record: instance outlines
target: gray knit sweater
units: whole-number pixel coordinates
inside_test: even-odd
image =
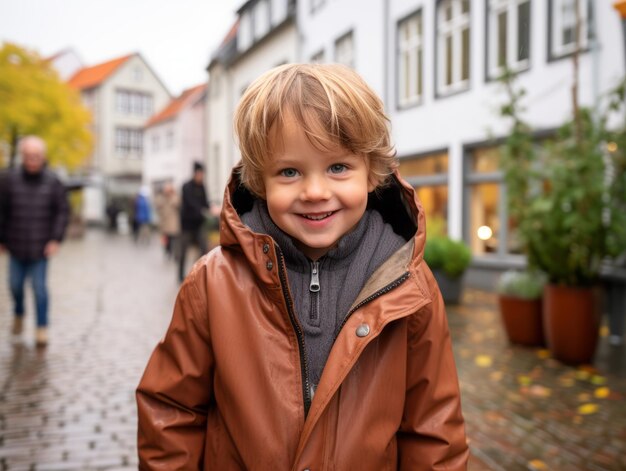
[[[251,211],[241,215],[242,221],[255,232],[269,234],[280,247],[285,259],[290,291],[292,295],[297,317],[304,333],[305,349],[310,382],[314,391],[320,379],[331,348],[350,307],[372,273],[396,251],[405,244],[406,240],[395,233],[390,225],[384,222],[380,213],[374,210],[367,210],[355,229],[341,238],[337,245],[324,256],[315,262],[311,261],[295,246],[291,237],[278,228],[270,218],[265,201],[256,200]]]

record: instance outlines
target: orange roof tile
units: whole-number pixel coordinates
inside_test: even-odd
[[[94,66],[82,68],[69,79],[68,83],[72,88],[83,89],[90,88],[100,84],[113,73],[123,64],[135,54],[130,54],[125,56],[108,61]]]
[[[144,126],[148,127],[160,123],[173,118],[178,114],[189,99],[196,96],[197,94],[205,89],[206,84],[201,84],[185,90],[177,97],[170,101],[170,103],[162,110],[151,117]]]

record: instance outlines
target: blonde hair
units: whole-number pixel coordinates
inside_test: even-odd
[[[370,180],[380,187],[396,166],[395,151],[390,141],[388,124],[389,120],[384,111],[382,102],[360,76],[350,68],[336,64],[287,64],[268,71],[253,82],[244,93],[235,112],[234,125],[242,157],[241,181],[251,191],[259,196],[264,196],[263,171],[268,161],[272,156],[272,135],[284,125],[286,114],[294,118],[302,128],[312,145],[325,152],[339,146],[367,159],[370,171]]]

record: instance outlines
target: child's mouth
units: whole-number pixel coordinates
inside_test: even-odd
[[[315,221],[319,221],[327,218],[328,217],[332,216],[336,211],[331,211],[323,213],[318,213],[300,214],[301,217],[311,220]]]

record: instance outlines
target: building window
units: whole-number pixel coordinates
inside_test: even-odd
[[[447,234],[448,208],[448,156],[447,152],[442,152],[409,158],[401,158],[399,162],[399,172],[416,190],[424,208],[429,234]]]
[[[323,63],[324,61],[324,51],[323,49],[319,51],[311,56],[310,62],[313,63]]]
[[[165,145],[165,146],[167,149],[171,149],[174,145],[174,133],[172,130],[168,130],[166,134]]]
[[[341,64],[345,65],[349,67],[354,67],[354,47],[353,32],[351,31],[336,40],[335,45],[335,62]]]
[[[441,0],[437,6],[437,95],[444,95],[469,88],[470,66],[470,0]]]
[[[141,157],[143,150],[143,132],[141,129],[133,128],[119,127],[115,129],[115,153],[122,156],[127,156],[131,155],[137,157]]]
[[[490,0],[488,8],[488,37],[487,50],[488,78],[497,79],[507,68],[513,71],[523,70],[529,67],[530,51],[530,0]]]
[[[423,48],[422,27],[422,17],[421,12],[418,12],[401,21],[398,25],[398,98],[399,106],[404,107],[416,104],[420,101],[422,94],[422,78],[423,74],[422,67]]]
[[[578,12],[580,16],[580,49],[587,49],[591,35],[590,21],[592,12],[589,0],[549,0],[549,34],[548,34],[550,45],[549,53],[551,59],[559,58],[574,52],[576,47],[576,32],[577,14],[576,9],[578,4]]]
[[[252,14],[253,18],[253,36],[255,41],[260,39],[266,35],[270,28],[270,17],[269,6],[267,0],[261,0],[256,3]]]
[[[116,90],[116,96],[115,101],[116,111],[122,114],[130,114],[138,116],[150,116],[153,112],[153,100],[152,96],[146,93],[124,90]]]
[[[468,156],[466,172],[466,194],[468,223],[466,229],[473,255],[477,256],[494,254],[500,256],[522,253],[521,247],[517,234],[517,225],[508,215],[506,200],[506,191],[500,166],[500,151],[498,147],[484,147],[471,150]]]
[[[152,136],[152,149],[155,153],[156,152],[159,150],[160,144],[160,139],[159,135],[156,134]]]

